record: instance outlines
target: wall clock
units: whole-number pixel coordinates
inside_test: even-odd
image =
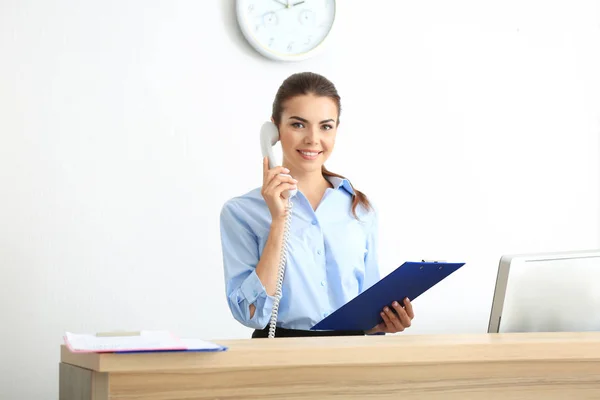
[[[336,14],[336,0],[237,0],[236,9],[238,23],[245,38],[256,51],[270,59],[284,61],[294,61],[306,59],[317,54],[323,49],[327,39],[331,36]]]

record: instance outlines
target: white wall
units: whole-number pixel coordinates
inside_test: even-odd
[[[86,332],[121,329],[170,329],[181,335],[215,339],[250,337],[250,332],[231,318],[224,297],[218,217],[222,202],[261,184],[261,166],[258,141],[259,123],[268,118],[272,100],[280,81],[293,72],[311,70],[332,78],[342,95],[343,109],[338,145],[329,168],[346,175],[375,201],[381,212],[381,270],[385,274],[407,259],[436,258],[468,262],[464,269],[415,302],[416,318],[409,333],[486,332],[498,259],[504,253],[584,249],[600,246],[600,6],[598,1],[458,1],[387,2],[339,1],[338,35],[325,54],[300,64],[271,63],[250,49],[235,26],[234,1],[105,1],[101,2],[6,0],[0,2],[0,295],[0,399],[53,399],[57,397],[59,351],[63,331]]]

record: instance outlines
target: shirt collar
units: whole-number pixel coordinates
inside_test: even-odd
[[[353,189],[350,183],[347,179],[334,176],[326,176],[326,178],[333,186],[335,190],[342,188],[346,190],[349,194],[353,195],[355,194]]]

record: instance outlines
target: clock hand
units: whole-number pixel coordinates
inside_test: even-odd
[[[290,5],[288,4],[278,0],[273,0],[276,2],[284,6],[288,7]]]
[[[305,1],[300,1],[298,2],[293,4],[292,7],[299,5],[303,3],[305,3]]]

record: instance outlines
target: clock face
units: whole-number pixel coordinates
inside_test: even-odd
[[[237,7],[237,15],[241,30],[248,41],[257,51],[266,56],[274,59],[287,60],[305,58],[321,45],[332,29],[335,17],[335,0],[238,0]]]

